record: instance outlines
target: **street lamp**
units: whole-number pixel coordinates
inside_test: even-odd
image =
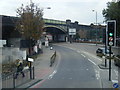
[[[92,11],[96,13],[96,47],[97,45],[97,11],[93,10]]]

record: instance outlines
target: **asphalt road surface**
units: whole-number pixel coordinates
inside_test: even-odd
[[[99,71],[97,67],[92,63],[89,61],[87,57],[86,57],[82,54],[70,49],[64,47],[56,46],[55,47],[56,51],[58,51],[60,53],[61,57],[61,59],[58,66],[50,76],[46,79],[40,82],[33,87],[38,88],[102,88],[100,74],[99,76]]]

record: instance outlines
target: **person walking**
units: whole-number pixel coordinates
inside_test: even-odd
[[[18,74],[21,73],[24,78],[25,76],[23,70],[24,66],[23,68],[23,64],[22,61],[19,61],[17,66],[17,70],[15,78],[17,78]]]
[[[49,45],[49,39],[46,35],[45,37],[45,47],[48,47]]]

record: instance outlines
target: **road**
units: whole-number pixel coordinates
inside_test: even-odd
[[[61,59],[58,66],[50,76],[46,79],[35,85],[34,84],[34,88],[102,88],[102,83],[101,81],[99,68],[97,66],[91,59],[92,57],[90,58],[86,56],[82,52],[78,50],[74,50],[67,48],[59,46],[55,46],[56,52],[57,50],[60,54],[61,55]]]
[[[91,62],[97,66],[100,64],[104,64],[105,61],[104,60],[106,59],[102,58],[96,56],[96,51],[98,47],[100,47],[104,48],[106,46],[99,44],[96,46],[96,44],[94,44],[88,43],[90,44],[86,43],[71,43],[73,44],[65,43],[61,43],[60,47],[61,46],[65,46],[63,47],[69,48],[78,52],[81,52],[82,53],[89,58]],[[118,69],[120,69],[120,68],[119,68],[114,65],[114,61],[112,59],[112,78],[111,76],[112,83],[117,83],[119,79],[118,78],[119,74],[118,73]],[[104,70],[105,69],[100,69],[100,75],[101,73],[100,77],[101,76],[104,83],[104,78],[105,80],[106,76],[108,80],[108,76],[109,70],[108,69]],[[120,50],[116,48],[116,50],[113,46],[112,50],[115,55],[118,55]],[[104,87],[108,87],[105,82],[104,84],[103,82],[103,86]],[[107,60],[107,65],[109,68],[109,60]],[[58,43],[57,45],[59,45]]]

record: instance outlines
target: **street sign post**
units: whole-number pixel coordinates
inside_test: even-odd
[[[76,29],[74,28],[69,28],[69,37],[70,35],[69,40],[70,38],[70,42],[71,44],[73,40],[73,36],[76,35]]]
[[[112,46],[116,46],[116,21],[114,20],[111,20],[107,21],[107,44],[109,47],[109,58],[110,56],[109,61],[109,81],[111,81],[111,48]]]
[[[69,35],[76,35],[76,29],[74,28],[69,28]]]

